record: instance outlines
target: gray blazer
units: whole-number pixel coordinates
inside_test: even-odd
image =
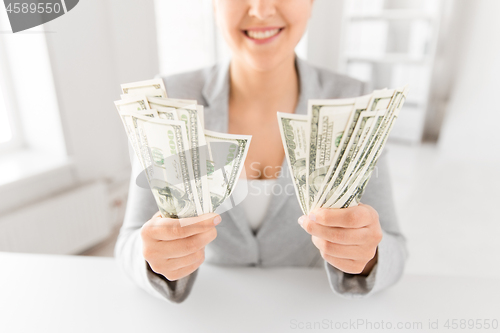
[[[241,204],[221,214],[222,222],[217,227],[218,237],[206,247],[206,262],[211,264],[267,267],[288,266],[314,267],[324,266],[333,292],[348,297],[364,297],[395,284],[402,274],[407,256],[405,240],[399,229],[392,198],[390,179],[384,152],[362,198],[363,203],[370,205],[378,211],[383,231],[383,238],[378,248],[378,262],[368,277],[343,273],[323,260],[318,250],[311,241],[311,236],[302,229],[296,221],[302,214],[295,193],[284,193],[272,196],[265,220],[255,236],[248,223]],[[175,302],[182,302],[188,295],[198,272],[174,282],[170,281],[152,271],[142,255],[141,226],[158,211],[151,191],[137,186],[134,180],[141,171],[139,163],[135,160],[133,168],[126,214],[115,249],[115,255],[121,268],[142,288],[157,297]],[[229,70],[229,62],[195,71],[171,76],[164,78],[168,95],[173,98],[194,99],[205,106],[205,129],[227,133],[228,125]],[[367,85],[357,80],[314,67],[297,57],[296,64],[300,82],[300,97],[295,113],[306,114],[308,99],[325,99],[355,97],[367,93]],[[285,158],[280,176],[276,183],[282,188],[292,188],[288,166]]]

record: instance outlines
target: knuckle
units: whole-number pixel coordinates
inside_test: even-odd
[[[198,260],[195,261],[195,266],[197,267],[201,265],[205,260],[205,257],[204,252],[203,250],[201,255],[198,255]]]
[[[146,260],[155,257],[153,256],[153,252],[151,248],[151,247],[144,245],[142,251],[143,256]]]
[[[193,251],[193,249],[195,249],[197,245],[197,238],[195,237],[188,237],[190,238],[186,238],[183,243],[184,243],[184,247],[185,251],[189,253]]]
[[[323,240],[322,243],[322,247],[324,252],[327,254],[335,253],[335,247],[333,243]]]
[[[211,241],[213,241],[217,236],[217,230],[216,228],[212,228],[211,231]]]
[[[149,223],[145,223],[141,228],[140,233],[142,239],[146,239],[150,237],[150,228]]]
[[[360,209],[360,207],[354,207],[350,212],[348,216],[348,222],[350,225],[354,225],[355,224],[360,220],[361,220],[363,216],[363,212]]]
[[[342,230],[338,230],[340,231],[335,232],[334,237],[335,240],[340,243],[345,243],[347,241],[347,237],[346,233]]]
[[[317,220],[324,221],[326,221],[328,218],[328,209],[324,208],[323,209],[319,209],[314,212],[314,216],[315,215]]]
[[[169,233],[172,239],[178,239],[182,238],[182,232],[181,227],[177,226],[172,226],[170,227],[169,228]]]
[[[359,212],[360,216],[364,218],[371,215],[371,207],[370,207],[366,205],[359,205],[358,204],[357,209]]]
[[[373,217],[376,221],[379,221],[379,215],[377,211],[377,210],[374,209],[370,207],[370,212]]]
[[[197,261],[200,262],[204,262],[205,258],[205,252],[206,251],[203,250],[199,251],[199,252],[197,260],[198,259]]]
[[[315,236],[311,235],[311,240],[313,244],[317,249],[318,247],[318,250],[321,250],[318,244],[318,238]]]
[[[313,229],[313,226],[314,222],[312,221],[307,221],[309,222],[305,223],[305,227],[304,228],[307,233],[312,233]]]

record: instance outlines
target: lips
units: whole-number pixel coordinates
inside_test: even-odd
[[[266,42],[271,40],[281,32],[284,28],[276,28],[272,27],[274,28],[266,28],[250,29],[242,31],[244,32],[244,33],[248,38],[253,40],[257,42]]]

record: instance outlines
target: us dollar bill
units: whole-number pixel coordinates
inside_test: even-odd
[[[332,198],[325,203],[324,207],[333,208],[345,208],[358,205],[360,199],[365,186],[369,180],[377,162],[381,152],[385,145],[391,126],[388,127],[383,133],[380,140],[376,143],[368,156],[364,165],[352,180],[346,190],[341,193],[340,197]]]
[[[304,214],[307,214],[308,208],[306,200],[307,182],[306,184],[307,170],[307,165],[306,161],[308,144],[308,122],[308,116],[278,112],[277,114],[279,127],[286,157],[289,167],[295,191],[301,208]]]
[[[320,198],[315,205],[320,207],[329,200],[334,197],[338,187],[342,181],[349,165],[353,159],[353,156],[356,151],[356,145],[364,130],[368,129],[371,124],[371,121],[367,124],[369,118],[361,117],[361,113],[368,111],[375,111],[387,109],[394,94],[394,90],[383,89],[374,91],[371,95],[359,98],[349,121],[348,133],[343,142],[341,143],[342,147],[333,164],[328,173],[326,185]],[[370,114],[375,116],[375,113]],[[368,97],[368,103],[366,103]]]
[[[367,158],[371,152],[377,145],[377,144],[386,133],[386,129],[394,120],[395,114],[402,105],[402,100],[407,89],[405,86],[404,88],[396,89],[387,109],[378,111],[378,117],[372,129],[370,129],[371,134],[367,141],[364,143],[359,155],[354,158],[355,162],[350,164],[346,173],[343,178],[342,182],[338,187],[336,193],[337,196],[342,196],[350,187],[353,180],[359,175],[360,171],[367,162]]]
[[[351,138],[347,149],[346,158],[341,166],[338,176],[335,180],[332,189],[336,197],[340,197],[343,193],[342,190],[349,179],[351,174],[356,166],[358,166],[367,150],[370,147],[368,143],[372,141],[382,121],[384,116],[389,111],[385,110],[378,111],[365,111],[361,113],[358,122],[359,127],[354,132],[355,134]]]
[[[188,141],[191,152],[191,156],[193,169],[199,202],[205,212],[211,212],[210,193],[208,186],[207,171],[207,144],[205,138],[201,119],[203,116],[203,107],[198,105],[191,100],[168,99],[151,97],[147,97],[150,106],[158,110],[161,118],[183,121],[185,125]]]
[[[177,112],[176,109],[172,108],[170,108],[158,107],[160,108],[158,111],[159,118],[163,119],[172,120],[178,120]]]
[[[166,98],[167,94],[165,93],[167,92],[162,89],[145,89],[141,91],[136,93],[126,94],[122,94],[121,93],[120,98],[124,100],[141,96],[151,97]]]
[[[133,112],[135,114],[144,116],[152,118],[160,118],[158,113],[157,110],[153,109],[148,109],[150,110],[145,110]]]
[[[211,200],[208,182],[207,163],[208,157],[207,144],[198,111],[198,108],[179,108],[177,111],[178,119],[184,122],[187,129],[188,137],[188,141],[190,145],[191,155],[196,186],[198,192],[199,200],[205,212],[211,212]]]
[[[208,170],[208,179],[212,208],[214,212],[232,193],[244,167],[244,163],[246,158],[251,140],[251,136],[245,135],[236,135],[216,132],[205,130],[205,137],[210,150],[211,158],[207,160]]]
[[[187,143],[187,136],[184,123],[180,121],[165,120],[132,115],[142,159],[148,181],[160,211],[163,217],[178,218],[194,217],[204,213],[199,201],[192,168],[189,147]]]
[[[156,78],[155,79],[135,82],[123,84],[121,86],[122,91],[122,95],[138,95],[153,96],[157,96],[167,98],[166,89],[162,78]]]
[[[380,155],[384,147],[405,100],[408,92],[408,86],[396,90],[394,96],[389,105],[390,109],[372,142],[373,143],[367,151],[367,157],[363,159],[357,168],[353,173],[345,186],[346,187],[341,194],[342,196],[334,205],[343,207],[347,207],[358,204],[360,199],[364,192],[365,188],[378,161]],[[332,201],[328,204],[332,205]]]
[[[329,169],[341,140],[344,131],[356,101],[353,97],[349,99],[329,100],[310,100],[308,106],[310,133],[309,147],[307,157],[308,172],[307,183],[308,193],[307,197],[308,201],[308,207],[312,207],[322,192],[322,186],[324,183],[324,179]]]
[[[125,100],[119,100],[114,102],[115,106],[119,113],[120,112],[129,112],[146,110],[151,109],[150,105],[146,97],[144,96],[135,96],[135,97]]]
[[[324,207],[341,208],[357,205],[371,176],[379,157],[383,149],[401,108],[404,102],[408,87],[400,89],[396,89],[390,103],[380,104],[389,106],[380,122],[376,123],[380,125],[375,128],[371,139],[367,145],[365,150],[353,168],[351,174],[344,178],[345,180],[333,196],[325,203]]]
[[[357,98],[354,104],[353,109],[350,114],[346,127],[341,137],[331,163],[324,177],[321,187],[321,194],[317,196],[309,210],[320,207],[326,201],[325,197],[328,193],[329,187],[337,175],[338,167],[346,150],[356,124],[361,113],[367,109],[372,95],[367,95]]]

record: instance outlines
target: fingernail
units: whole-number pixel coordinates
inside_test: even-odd
[[[309,217],[310,220],[316,222],[316,217],[314,213],[310,213],[308,217]]]
[[[221,221],[221,217],[219,215],[215,217],[213,221],[214,223],[214,225],[218,225]]]
[[[301,216],[298,220],[299,225],[300,225],[302,226],[304,222],[306,217],[305,216]]]

